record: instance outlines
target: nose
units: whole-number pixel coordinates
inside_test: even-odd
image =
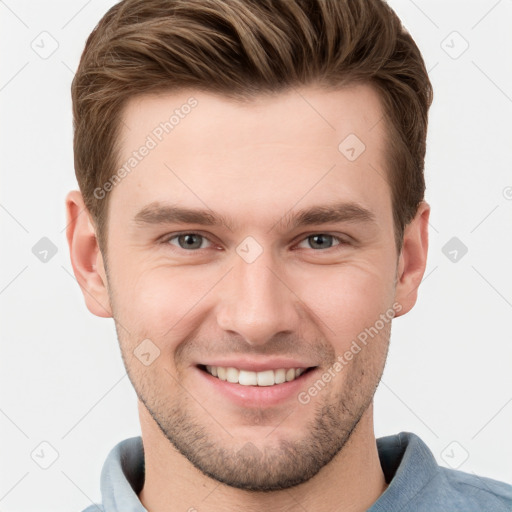
[[[299,329],[299,318],[300,300],[287,281],[282,265],[276,263],[270,251],[265,251],[254,261],[249,263],[235,253],[234,258],[234,267],[227,277],[220,291],[221,295],[217,310],[217,321],[220,328],[243,338],[247,344],[256,346],[265,344],[278,334],[290,334]]]

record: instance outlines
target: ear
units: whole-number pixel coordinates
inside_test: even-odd
[[[395,300],[403,307],[396,316],[400,316],[410,311],[415,304],[417,299],[417,291],[423,277],[426,267],[428,247],[428,224],[430,212],[430,206],[424,201],[422,201],[413,220],[405,227],[402,249],[399,258],[396,281]]]
[[[87,307],[94,315],[107,318],[112,317],[112,312],[108,292],[106,275],[102,255],[98,243],[94,226],[90,214],[85,205],[80,191],[70,191],[66,198],[67,227],[66,232],[72,266],[75,276],[84,296]]]

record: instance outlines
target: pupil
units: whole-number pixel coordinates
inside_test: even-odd
[[[188,234],[190,235],[184,235],[183,234],[182,239],[187,247],[197,246],[198,244],[198,235],[192,234]],[[199,247],[200,245],[200,240],[199,242]]]
[[[313,237],[314,241],[314,245],[320,245],[320,246],[325,243],[329,239],[329,235],[314,235]]]

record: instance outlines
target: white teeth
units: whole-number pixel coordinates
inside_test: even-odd
[[[291,368],[287,369],[283,368],[275,370],[268,370],[257,372],[242,370],[232,367],[219,367],[210,365],[206,365],[206,371],[210,374],[222,380],[247,386],[253,385],[262,386],[271,386],[291,381],[298,377],[307,370],[304,368]]]
[[[257,374],[254,372],[242,370],[240,370],[239,373],[238,379],[238,383],[239,383],[243,385],[257,385],[258,383],[257,378]]]
[[[269,370],[265,371],[257,372],[256,374],[258,386],[271,386],[275,384],[274,371],[272,370]]]
[[[227,369],[226,367],[226,380],[229,382],[234,383],[238,383],[239,379],[239,370],[236,370],[238,369],[232,367],[228,367]]]
[[[286,380],[286,370],[284,369],[280,369],[275,371],[275,377],[274,375],[275,383],[277,384],[284,383]]]

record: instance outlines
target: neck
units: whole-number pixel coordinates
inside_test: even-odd
[[[369,406],[341,452],[315,476],[303,484],[282,491],[262,492],[246,491],[230,487],[216,481],[203,474],[175,449],[162,433],[143,405],[138,403],[145,457],[145,482],[139,498],[144,507],[150,512],[165,512],[172,504],[172,509],[193,512],[227,512],[243,510],[248,512],[283,511],[299,506],[303,509],[321,512],[347,511],[354,512],[365,511],[373,504],[387,487],[379,459],[373,427],[373,404]]]

